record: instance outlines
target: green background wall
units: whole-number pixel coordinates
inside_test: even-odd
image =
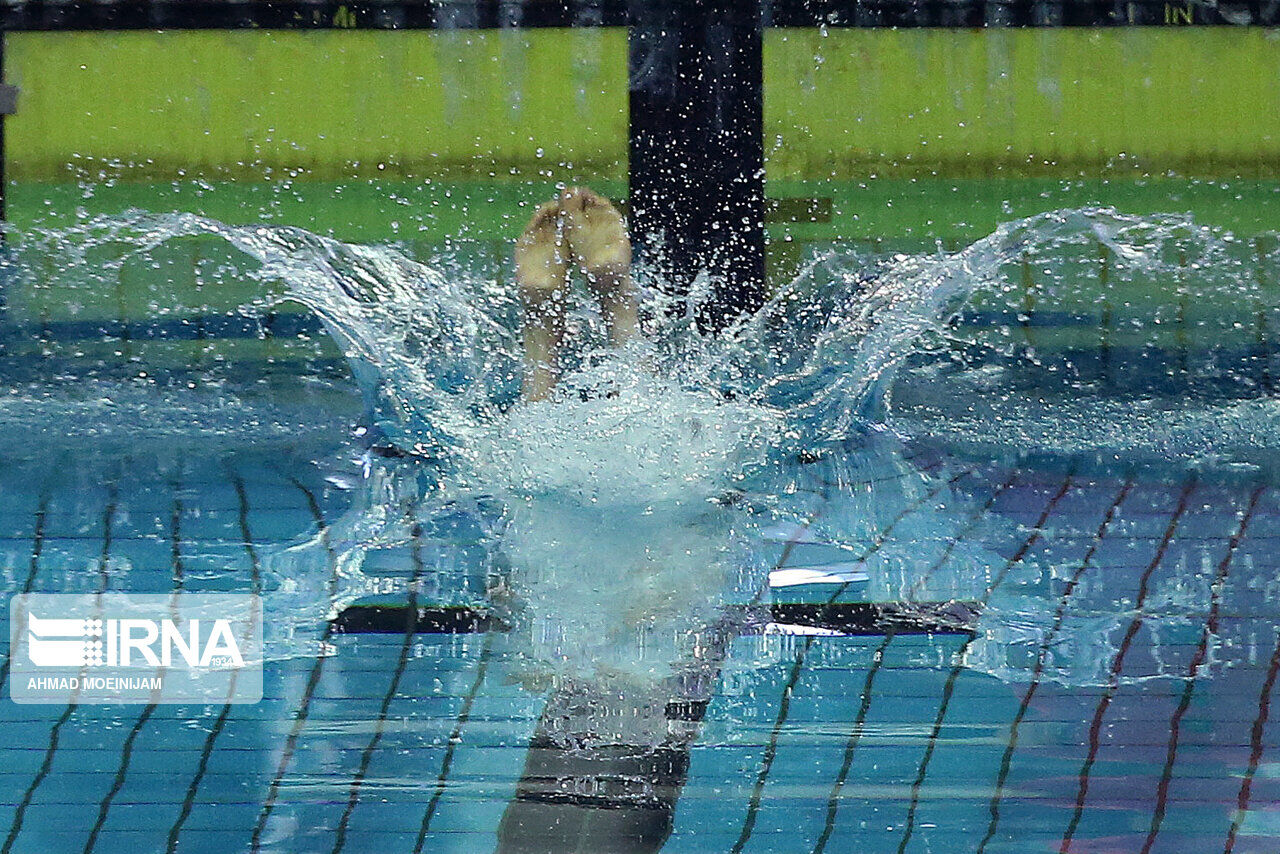
[[[549,193],[555,180],[585,182],[616,195],[626,194],[626,33],[599,28],[570,30],[8,33],[7,76],[22,88],[19,113],[7,122],[11,217],[20,224],[129,207],[196,210],[229,221],[288,222],[353,240],[509,240],[522,224],[526,205]],[[1264,28],[1153,28],[1002,30],[767,30],[765,44],[767,150],[771,195],[832,198],[831,222],[774,225],[772,235],[797,240],[855,239],[915,246],[973,240],[1002,220],[1055,207],[1110,203],[1131,211],[1184,210],[1247,234],[1280,227],[1280,33]]]
[[[275,176],[292,169],[316,179],[383,174],[528,178],[547,168],[616,179],[626,176],[626,36],[618,29],[571,30],[14,33],[6,36],[7,77],[23,89],[20,112],[8,122],[9,167],[14,181],[53,180],[101,163],[136,178]],[[1280,33],[1265,28],[1216,28],[1003,30],[768,30],[766,36],[766,121],[771,177],[782,179],[863,178],[873,172],[910,175],[1065,174],[1132,168],[1205,174],[1274,174],[1280,164]]]
[[[607,29],[524,31],[222,31],[10,34],[7,38],[7,77],[22,88],[20,111],[8,124],[8,157],[13,180],[53,180],[107,160],[114,170],[135,178],[211,177],[282,178],[291,170],[305,170],[306,178],[327,179],[357,175],[508,175],[512,167],[529,176],[551,163],[574,162],[593,174],[625,175],[626,105],[625,32]]]
[[[872,173],[923,176],[988,176],[993,174],[1070,176],[1141,170],[1159,173],[1168,170],[1218,177],[1236,173],[1274,175],[1280,165],[1280,33],[1272,29],[1198,28],[773,31],[766,43],[766,105],[771,175],[780,178],[861,178]]]

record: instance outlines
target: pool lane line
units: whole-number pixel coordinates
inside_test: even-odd
[[[1125,481],[1106,512],[1093,540],[1078,566],[1061,593],[1052,624],[1041,642],[1028,686],[1013,720],[989,808],[991,817],[986,834],[977,849],[977,854],[984,854],[986,847],[994,837],[1000,820],[1000,805],[1018,741],[1019,728],[1038,689],[1051,646],[1061,629],[1070,600],[1103,540],[1119,509],[1134,486],[1134,480],[1131,475]]]
[[[25,792],[21,801],[17,807],[9,832],[0,850],[1,854],[9,854],[23,824],[25,813],[33,798],[35,792],[50,772],[53,757],[59,744],[60,731],[76,708],[74,701],[68,705],[51,729],[49,743],[43,762],[35,777]]]
[[[40,495],[34,519],[32,547],[28,574],[24,582],[21,593],[30,593],[38,576],[39,566],[44,542],[46,517],[51,497],[47,488]],[[9,676],[12,651],[10,647],[5,649],[3,666],[0,670],[0,693],[2,693]]]
[[[1247,506],[1240,518],[1238,526],[1229,541],[1226,553],[1219,564],[1212,583],[1209,613],[1197,647],[1188,668],[1180,701],[1170,721],[1170,738],[1168,743],[1166,760],[1157,788],[1157,798],[1150,829],[1139,854],[1150,854],[1160,831],[1167,807],[1168,795],[1179,744],[1181,722],[1190,705],[1195,688],[1198,671],[1207,658],[1210,639],[1218,634],[1221,603],[1223,591],[1236,550],[1245,536],[1266,485],[1261,483],[1252,492]]]
[[[288,768],[292,761],[300,735],[308,720],[312,700],[328,656],[324,652],[323,645],[332,637],[334,622],[326,620],[318,642],[323,646],[315,658],[300,702],[294,716],[293,724],[286,739],[277,768],[269,787],[251,836],[250,847],[251,854],[259,854],[262,836],[279,796],[279,791]],[[330,530],[317,500],[311,490],[294,477],[289,477],[290,482],[303,493],[325,551],[330,572],[327,589],[332,602],[339,576],[338,560],[330,538]]]
[[[798,680],[807,654],[816,637],[810,634],[801,643],[780,700],[778,712],[763,754],[740,834],[730,854],[740,854],[753,832],[764,789],[776,754],[781,732],[789,713],[790,699]],[[936,486],[910,503],[901,511],[873,538],[873,542],[857,561],[862,563],[882,547],[895,527],[911,514],[938,495],[944,489],[977,470],[976,466],[964,470]],[[799,536],[816,521],[821,513],[815,513],[792,537],[777,564],[777,568],[784,565]],[[826,605],[833,604],[851,586],[851,582],[845,582],[827,598]],[[767,588],[767,582],[753,601],[758,601]]]
[[[823,476],[819,482],[828,489],[832,488],[845,489],[850,487],[871,486],[877,484],[910,479],[922,474],[928,474],[944,466],[944,461],[935,460],[927,464],[890,475],[861,479],[853,481],[838,481],[834,482]],[[797,491],[805,491],[815,494],[826,494],[810,488],[797,488]],[[902,461],[909,463],[917,457],[904,457]],[[968,471],[976,471],[981,465],[974,465]]]
[[[185,583],[185,566],[181,551],[181,518],[185,508],[181,498],[178,493],[180,488],[180,481],[176,479],[173,484],[174,497],[171,509],[170,525],[171,543],[171,558],[175,587],[181,589]]]
[[[1272,337],[1268,330],[1268,310],[1263,297],[1269,290],[1270,286],[1265,271],[1268,253],[1260,236],[1255,236],[1253,241],[1255,253],[1254,261],[1254,271],[1258,297],[1255,304],[1255,356],[1261,372],[1260,383],[1263,394],[1269,397],[1275,394],[1276,386],[1270,367],[1273,351]]]
[[[1196,480],[1194,476],[1183,485],[1176,508],[1170,518],[1156,552],[1141,576],[1134,608],[1135,615],[1131,620],[1110,667],[1107,685],[1096,708],[1089,730],[1089,745],[1087,754],[1078,776],[1078,789],[1074,811],[1059,846],[1059,851],[1067,852],[1080,823],[1087,798],[1090,774],[1099,750],[1101,728],[1104,716],[1117,691],[1125,657],[1144,620],[1143,612],[1151,578],[1156,568],[1161,564],[1182,517],[1188,508],[1190,497],[1196,486]]]
[[[771,766],[781,725],[785,722],[786,714],[780,711],[770,738],[756,782],[740,836],[733,849],[733,854],[740,854],[753,829],[761,795]],[[823,491],[819,494],[822,502],[794,532],[785,544],[774,565],[775,570],[785,565],[799,542],[800,537],[816,523],[830,502],[829,483],[823,478]],[[800,649],[780,706],[789,705],[789,694],[798,678],[798,672],[803,663],[804,655],[812,641],[810,636]],[[729,627],[726,620],[722,620],[713,627],[713,634],[719,628],[718,636],[724,637],[724,650],[725,654],[731,641]],[[768,575],[753,595],[748,606],[757,605],[769,590]],[[689,737],[689,744],[697,737],[695,733]],[[848,585],[842,585],[842,591]]]
[[[221,733],[232,708],[231,703],[225,703],[207,737],[193,778],[187,789],[178,817],[169,832],[165,849],[168,854],[176,852],[179,836],[193,808],[195,799],[207,769],[207,765],[212,753],[214,744]]]
[[[734,849],[735,854],[740,854],[753,829],[763,791],[776,751],[777,742],[789,708],[789,698],[796,682],[805,657],[814,640],[814,636],[808,636],[797,655],[797,661],[788,684],[784,689],[784,697],[767,747],[763,765],[752,794],[742,832]],[[967,475],[977,470],[977,465],[957,474],[916,501],[894,519],[873,542],[873,546],[858,560],[862,563],[883,545],[892,529],[910,513],[941,492],[943,486],[952,485]],[[1016,477],[1016,472],[1000,487],[995,490],[989,499],[973,518],[972,524],[965,529],[966,534],[989,509],[994,502],[1013,482]],[[828,598],[827,604],[833,604],[848,588],[851,582],[846,582]],[[791,548],[795,545],[794,537],[778,562],[779,567],[784,564]],[[833,821],[834,815],[828,803],[828,820]],[[950,554],[950,547],[940,561],[944,563]],[[864,706],[869,708],[870,696],[864,697]],[[807,529],[816,519],[816,515],[803,527]],[[756,602],[763,594],[763,589],[757,593]],[[879,661],[873,663],[873,670],[879,667]],[[860,711],[860,715],[865,720],[865,711]],[[888,636],[882,649],[890,642]],[[829,835],[824,826],[824,837]]]
[[[1015,467],[1010,473],[991,494],[978,510],[965,520],[963,527],[953,536],[949,538],[941,556],[918,578],[913,583],[908,595],[908,602],[921,592],[925,584],[945,565],[960,543],[966,540],[983,519],[988,515],[995,503],[1017,480],[1018,472]]]
[[[373,734],[362,753],[360,764],[350,783],[347,802],[337,827],[331,854],[340,854],[345,846],[350,819],[360,800],[361,789],[373,757],[381,741],[388,712],[408,662],[414,639],[416,621],[418,584],[424,573],[425,568],[421,553],[422,528],[416,517],[417,503],[412,510],[414,520],[411,535],[411,549],[412,573],[408,586],[408,607],[406,611],[406,622],[396,667],[380,706]]]
[[[17,806],[10,829],[0,849],[0,854],[10,854],[23,825],[25,814],[31,803],[37,790],[50,773],[53,760],[59,745],[60,732],[77,708],[80,689],[77,682],[64,711],[51,728],[48,746],[41,766]],[[99,560],[99,594],[105,592],[109,579],[107,568],[110,555],[111,531],[116,513],[118,496],[116,479],[114,476],[108,483],[108,496],[103,518],[103,545]],[[81,672],[82,677],[87,665],[82,665]]]
[[[1224,854],[1232,854],[1235,842],[1250,803],[1253,781],[1261,761],[1264,750],[1263,738],[1270,711],[1270,698],[1280,671],[1280,633],[1277,633],[1276,645],[1270,660],[1269,667],[1259,697],[1259,710],[1251,729],[1251,749],[1249,763],[1243,778],[1237,800],[1237,807],[1224,846]]]
[[[766,746],[750,799],[746,816],[738,838],[731,850],[731,854],[740,854],[753,831],[767,778],[776,755],[780,733],[788,715],[791,698],[803,667],[806,653],[813,643],[813,636],[808,636],[798,649],[780,700],[779,709]]]
[[[229,470],[228,474],[236,493],[238,502],[238,522],[244,547],[250,562],[251,576],[251,594],[260,595],[262,588],[260,562],[256,548],[253,544],[253,538],[248,521],[249,505],[245,483],[240,475],[233,470]]]
[[[953,486],[966,477],[975,473],[981,466],[975,465],[962,470],[946,480],[936,485],[924,495],[911,502],[883,529],[873,539],[872,543],[853,563],[858,566],[865,565],[866,561],[884,546],[894,528],[926,503],[937,497],[945,488]],[[845,581],[828,598],[823,606],[832,606],[855,582]],[[1002,492],[1012,483],[1012,477],[1008,482],[998,488],[980,512],[984,514],[998,496]],[[778,563],[780,569],[785,560],[784,559]]]
[[[102,548],[99,561],[99,594],[104,593],[109,589],[110,582],[109,561],[113,540],[112,533],[115,517],[118,510],[118,485],[114,479],[108,484],[108,498],[103,521]]]
[[[893,629],[886,632],[883,641],[873,654],[872,660],[861,695],[861,702],[853,727],[847,740],[840,770],[829,794],[826,818],[824,828],[813,850],[813,854],[823,854],[833,832],[838,811],[842,789],[847,779],[855,752],[865,725],[865,721],[870,707],[875,679],[883,663],[886,651],[894,637]]]
[[[940,481],[923,495],[910,502],[882,529],[873,537],[871,543],[852,563],[856,566],[862,566],[888,542],[891,532],[907,517],[918,510],[927,502],[935,498],[946,488],[954,485],[964,478],[976,472],[979,466],[972,466],[961,471],[944,481]],[[824,606],[833,605],[852,585],[854,581],[844,581],[828,598]],[[788,543],[774,570],[783,568],[790,553],[796,544],[794,538]],[[767,582],[752,599],[751,604],[757,604],[769,588]],[[795,535],[805,530],[818,519],[815,513]],[[850,484],[832,484],[824,479],[823,484],[828,488],[835,486],[846,486]],[[858,485],[869,484],[875,481],[865,481]]]
[[[910,515],[916,512],[926,503],[934,499],[945,489],[953,486],[961,480],[977,471],[980,466],[972,466],[961,471],[944,481],[940,481],[922,496],[910,502],[874,537],[871,545],[854,561],[854,565],[863,565],[887,543],[893,530]],[[829,598],[827,604],[833,604],[854,583],[847,581]]]
[[[461,743],[463,731],[469,721],[475,699],[486,677],[487,669],[491,659],[494,633],[490,631],[485,633],[474,680],[465,698],[450,735],[433,794],[426,808],[413,850],[413,854],[421,854],[432,821],[445,790],[457,746]]]
[[[970,466],[944,481],[940,481],[923,495],[910,502],[880,531],[873,537],[871,543],[852,563],[856,566],[861,566],[887,543],[891,532],[903,521],[927,502],[937,497],[945,488],[953,486],[961,480],[977,471],[980,466]],[[819,514],[814,514],[797,532],[789,542],[774,568],[776,570],[783,568],[792,550],[797,543],[794,539],[816,522]],[[831,594],[823,605],[828,606],[833,605],[855,582],[845,581]],[[757,604],[769,588],[767,581],[765,585],[759,589],[751,601],[752,605]],[[829,488],[833,486],[847,486],[851,484],[832,484],[824,479],[823,484]],[[876,481],[864,481],[856,485],[870,484]],[[921,468],[921,472],[929,470]]]
[[[899,854],[904,854],[914,833],[915,819],[919,806],[919,798],[940,734],[958,678],[965,669],[964,657],[978,635],[974,633],[968,636],[954,655],[954,663],[945,683],[933,726],[928,737],[925,750],[913,782],[904,831],[897,850]],[[1041,536],[1045,526],[1057,505],[1070,491],[1076,473],[1073,466],[1067,473],[1059,489],[1046,504],[1031,533],[1019,549],[1005,564],[987,588],[981,601],[985,604],[1015,566],[1021,563]]]
[[[124,785],[131,762],[134,745],[137,738],[156,710],[158,705],[153,699],[144,708],[125,740],[121,752],[121,759],[109,790],[100,802],[98,815],[83,849],[83,854],[92,854],[115,798]],[[172,485],[174,496],[170,517],[171,566],[173,586],[171,598],[171,610],[177,619],[177,598],[184,586],[184,568],[181,555],[180,530],[182,503],[177,494],[180,488],[180,483],[176,478]],[[162,676],[167,669],[163,666],[157,669],[157,676]]]
[[[231,672],[228,687],[228,696],[205,741],[195,773],[188,787],[178,816],[170,829],[165,848],[166,854],[175,854],[179,837],[192,810],[216,743],[222,732],[233,708],[230,698],[234,693],[239,670]],[[250,560],[251,570],[251,593],[257,596],[261,594],[260,563],[248,521],[249,504],[244,482],[237,472],[228,465],[227,474],[235,489],[239,505],[239,520],[244,546]]]

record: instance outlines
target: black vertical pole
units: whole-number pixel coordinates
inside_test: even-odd
[[[765,295],[762,23],[761,0],[629,0],[630,127],[630,199],[633,233],[640,254],[676,292],[686,293],[698,272],[707,272],[713,284],[711,303],[696,307],[701,327],[714,330],[762,304]]]

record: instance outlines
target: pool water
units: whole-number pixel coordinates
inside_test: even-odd
[[[288,296],[317,313],[338,349],[313,325],[224,344],[213,327],[181,335],[182,305],[150,308],[160,333],[76,335],[37,314],[9,342],[0,412],[1,576],[7,591],[261,591],[268,625],[264,700],[257,705],[4,706],[2,851],[760,851],[1274,851],[1280,832],[1272,694],[1280,664],[1276,570],[1280,527],[1273,341],[1275,251],[1187,221],[1076,211],[1004,226],[960,252],[876,258],[838,248],[815,253],[796,280],[734,343],[705,342],[663,313],[643,370],[588,357],[558,402],[512,410],[510,300],[463,259],[418,264],[398,254],[191,219],[116,219],[26,238],[7,271],[89,297],[142,269],[152,287],[123,297],[147,304],[192,270],[194,291],[239,282],[250,322],[260,323]]]

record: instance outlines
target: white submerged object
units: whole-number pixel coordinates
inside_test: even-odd
[[[774,588],[816,584],[848,584],[868,581],[870,576],[864,571],[855,568],[859,565],[851,562],[834,564],[800,567],[793,567],[774,570],[769,573],[769,587]]]
[[[764,626],[762,633],[766,635],[833,637],[843,636],[844,633],[838,630],[819,627],[771,622]]]

